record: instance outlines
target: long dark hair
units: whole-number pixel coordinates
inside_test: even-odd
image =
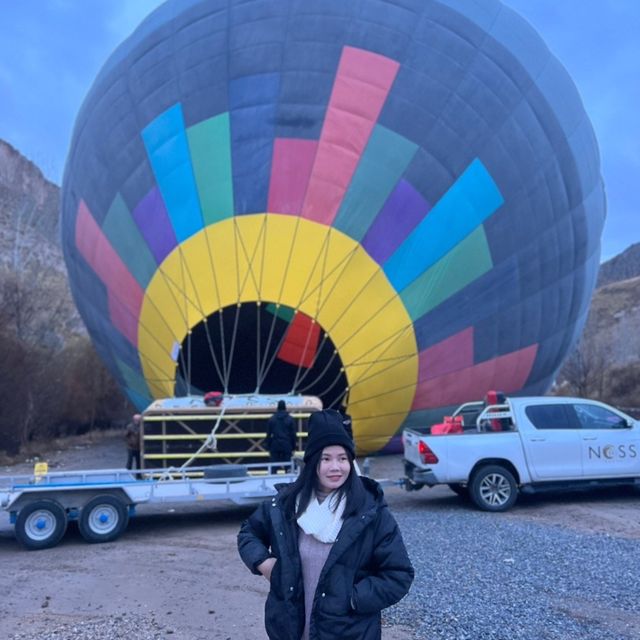
[[[312,493],[317,487],[318,480],[317,471],[323,450],[323,448],[310,457],[304,464],[298,478],[283,490],[282,504],[284,513],[291,519],[295,519],[304,513],[312,499]],[[346,496],[346,503],[343,518],[356,513],[363,504],[366,491],[355,469],[353,455],[345,448],[350,464],[350,472],[344,484],[336,492],[337,500],[332,500],[331,507],[334,512],[342,498]]]

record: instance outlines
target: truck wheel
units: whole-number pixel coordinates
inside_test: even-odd
[[[459,496],[465,498],[469,497],[469,492],[468,487],[460,483],[452,483],[447,485],[451,490]]]
[[[474,475],[470,484],[470,494],[473,501],[478,508],[486,511],[499,512],[508,510],[515,502],[517,497],[517,486],[514,477],[510,471],[499,465],[484,466]]]
[[[37,500],[25,506],[19,511],[15,526],[16,538],[29,550],[35,550],[53,547],[62,539],[67,527],[67,519],[65,510],[58,502],[51,500]]]
[[[128,523],[128,507],[121,499],[111,495],[99,495],[88,501],[82,509],[78,522],[79,531],[84,539],[90,543],[102,543],[114,540],[124,531]]]

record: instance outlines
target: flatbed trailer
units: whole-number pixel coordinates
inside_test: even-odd
[[[29,550],[51,548],[60,542],[70,521],[77,521],[80,533],[87,542],[98,543],[113,541],[124,532],[137,506],[142,504],[191,503],[225,500],[240,505],[256,504],[276,494],[275,484],[294,482],[299,473],[299,461],[295,457],[290,463],[264,463],[237,465],[226,464],[200,467],[149,469],[134,471],[120,469],[104,470],[88,470],[36,473],[25,475],[0,477],[0,509],[8,511],[18,540]]]

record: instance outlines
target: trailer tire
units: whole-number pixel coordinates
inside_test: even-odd
[[[479,469],[474,475],[470,483],[470,495],[475,505],[481,510],[495,512],[507,511],[516,502],[518,491],[517,484],[512,473],[504,467],[499,465],[488,465]]]
[[[53,500],[37,500],[27,504],[19,511],[15,525],[15,534],[20,543],[30,550],[46,549],[57,545],[63,537],[67,527],[67,517],[64,508],[57,502]]]
[[[245,465],[237,464],[221,464],[219,465],[212,465],[204,469],[204,477],[207,482],[240,482],[244,480],[248,477],[247,467]]]
[[[89,543],[103,543],[112,541],[119,537],[126,528],[129,520],[128,507],[121,499],[112,495],[97,495],[87,502],[81,510],[78,525],[82,537]]]

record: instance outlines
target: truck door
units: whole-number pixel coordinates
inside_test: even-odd
[[[628,425],[633,424],[619,414],[601,405],[586,402],[572,404],[580,428],[583,470],[584,476],[593,478],[638,475],[640,471],[640,435],[637,429]]]
[[[526,406],[525,413],[529,424],[520,428],[524,448],[533,481],[546,481],[556,479],[573,479],[582,477],[581,441],[575,421],[571,420],[565,404],[557,403],[543,404]]]

